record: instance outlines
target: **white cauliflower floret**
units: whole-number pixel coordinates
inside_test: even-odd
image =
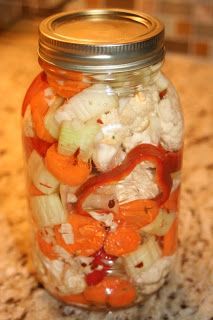
[[[154,179],[154,175],[152,170],[147,168],[146,170],[141,164],[140,164],[135,167],[135,169],[123,180],[118,182],[115,187],[116,191],[116,196],[119,202],[123,203],[139,199],[148,199],[156,197],[159,192],[159,189]]]
[[[166,78],[162,72],[159,72],[157,77],[156,78],[156,82],[155,82],[157,87],[160,92],[168,88],[169,84],[169,80]]]
[[[96,84],[86,89],[72,97],[61,107],[57,110],[55,116],[56,120],[60,123],[65,120],[71,120],[76,118],[84,122],[89,120],[113,109],[118,107],[118,99],[117,95],[111,93],[106,85],[100,84]]]
[[[132,111],[129,103],[132,98],[130,97],[121,97],[119,100],[119,106],[118,110],[120,121],[125,125],[129,125],[134,121],[136,117],[136,114],[133,109]]]
[[[101,131],[102,135],[98,135],[96,138],[96,142],[109,144],[113,145],[117,144],[121,144],[121,143],[123,139],[128,133],[128,128],[122,124],[121,124],[117,109],[114,109],[107,113],[108,114],[103,114],[100,118],[103,123],[101,127]]]
[[[132,133],[137,132],[142,132],[147,129],[150,123],[149,118],[147,117],[142,118],[138,117],[136,117],[134,121],[130,127],[130,130]]]
[[[146,130],[139,131],[135,131],[132,135],[125,138],[123,142],[123,144],[127,151],[131,150],[133,148],[139,144],[146,143],[148,143],[154,145],[158,145],[160,140],[160,132],[159,128],[160,128],[159,118],[155,115],[154,114],[149,117],[148,124],[148,126],[144,129]]]
[[[126,134],[125,138],[123,140],[123,144],[127,152],[133,148],[137,145],[143,143],[149,143],[154,145],[158,145],[160,137],[159,130],[159,119],[156,113],[156,109],[159,101],[159,95],[157,91],[153,85],[149,90],[145,90],[136,94],[134,97],[119,99],[119,105],[118,112],[120,116],[122,123],[128,125],[130,133]]]
[[[108,169],[109,165],[113,158],[116,154],[118,150],[118,146],[114,146],[106,144],[98,144],[95,149],[92,157],[95,164],[98,170],[102,171],[106,171]]]
[[[134,121],[137,116],[141,116],[141,122],[145,121],[144,120],[144,117],[147,117],[154,111],[159,100],[159,96],[157,90],[156,91],[153,87],[148,90],[145,90],[141,92],[138,92],[135,96],[128,98],[123,98],[119,99],[119,106],[118,110],[121,120],[121,122],[126,124],[130,124]]]
[[[61,293],[66,294],[78,294],[84,291],[86,287],[85,274],[81,265],[80,262],[70,256],[69,260],[65,262],[61,260],[51,260],[45,257],[39,252],[38,252],[40,260],[44,266],[46,275],[44,279],[47,283],[47,286],[51,286],[54,291],[57,287]]]
[[[65,294],[77,294],[81,293],[85,290],[86,286],[85,276],[83,272],[80,273],[73,269],[73,266],[70,266],[65,272],[63,278],[63,285],[60,285],[59,287],[60,291],[64,293]]]
[[[136,282],[139,286],[140,288],[140,292],[143,294],[150,294],[156,291],[162,286],[165,281],[165,280],[171,269],[174,260],[174,256],[169,256],[171,257],[163,257],[157,260],[147,271],[141,272],[141,273]]]
[[[172,103],[170,99],[166,98],[165,98],[160,101],[160,102],[157,110],[160,121],[160,141],[163,147],[167,150],[171,150],[171,151],[180,149],[181,145],[182,145],[183,133],[183,121],[180,110],[179,109],[177,103]]]

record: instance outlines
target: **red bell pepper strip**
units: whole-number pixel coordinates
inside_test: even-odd
[[[175,172],[180,170],[182,166],[182,162],[183,148],[182,148],[177,151],[169,151],[165,150],[162,146],[159,146],[159,150],[160,148],[165,154],[165,166],[170,173]]]
[[[168,199],[170,193],[172,184],[172,180],[168,171],[165,165],[165,152],[159,148],[155,146],[148,144],[140,144],[134,148],[129,152],[124,160],[120,165],[113,169],[98,176],[94,176],[90,178],[78,189],[76,194],[78,198],[76,205],[77,212],[83,215],[88,215],[87,211],[83,210],[83,204],[86,198],[92,193],[99,187],[104,185],[116,183],[124,178],[130,174],[135,167],[143,161],[149,161],[153,163],[156,167],[156,180],[161,191],[161,192],[155,199],[159,206]]]
[[[46,153],[48,149],[51,145],[52,144],[42,140],[36,136],[34,137],[29,137],[23,136],[23,143],[26,156],[28,158],[33,150],[35,149],[42,157],[45,157]]]
[[[100,270],[93,270],[91,273],[87,274],[85,280],[86,278],[86,284],[87,282],[88,286],[92,286],[97,284],[103,280],[107,273],[107,271],[109,268],[110,267],[102,266],[103,268]]]
[[[166,159],[166,164],[165,164],[169,171],[170,173],[175,172],[180,170],[182,166],[182,156],[183,150],[181,149],[176,152],[171,152],[167,151],[165,155]]]
[[[44,71],[40,73],[39,73],[35,79],[33,81],[28,89],[24,98],[24,100],[22,106],[22,115],[23,117],[27,108],[28,104],[30,104],[30,102],[33,96],[37,94],[40,90],[46,87],[48,87],[48,85],[45,72]]]
[[[117,258],[117,257],[110,255],[105,252],[103,248],[100,249],[100,250],[93,255],[94,259],[92,262],[92,269],[94,269],[93,271],[86,275],[86,281],[89,286],[98,284],[98,283],[102,281],[106,275],[108,270],[110,270],[111,266],[111,265]],[[100,270],[95,268],[99,267],[97,266],[101,266],[103,268]]]

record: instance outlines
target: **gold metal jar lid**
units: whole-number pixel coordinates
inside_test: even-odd
[[[49,17],[42,21],[39,28],[39,57],[43,60],[49,63],[65,69],[99,73],[111,71],[124,71],[136,69],[156,63],[163,59],[165,53],[164,46],[164,26],[160,21],[153,17],[142,12],[119,9],[99,9],[95,10],[75,11],[57,14]]]

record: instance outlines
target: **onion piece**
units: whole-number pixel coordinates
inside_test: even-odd
[[[102,214],[101,212],[101,214],[94,211],[90,211],[89,213],[91,217],[98,221],[103,222],[107,228],[108,227],[109,227],[111,231],[115,231],[117,227],[117,223],[114,222],[114,215],[112,213]]]
[[[141,231],[154,235],[161,236],[165,235],[169,230],[172,224],[176,217],[176,214],[172,212],[168,213],[164,210],[161,209],[159,213],[152,223],[149,224],[142,228]]]
[[[100,209],[107,210],[113,212],[118,212],[118,202],[114,194],[100,194],[94,193],[90,195],[89,195],[85,201],[84,204],[84,208],[88,210],[90,209],[94,210],[95,209]]]

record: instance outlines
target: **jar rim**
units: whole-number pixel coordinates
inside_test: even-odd
[[[164,25],[157,19],[147,14],[137,11],[118,9],[92,9],[94,10],[74,11],[57,14],[49,17],[42,21],[39,27],[39,46],[38,53],[40,58],[46,62],[55,65],[64,69],[98,73],[106,71],[121,71],[132,70],[151,65],[163,60],[165,54],[164,41]]]

